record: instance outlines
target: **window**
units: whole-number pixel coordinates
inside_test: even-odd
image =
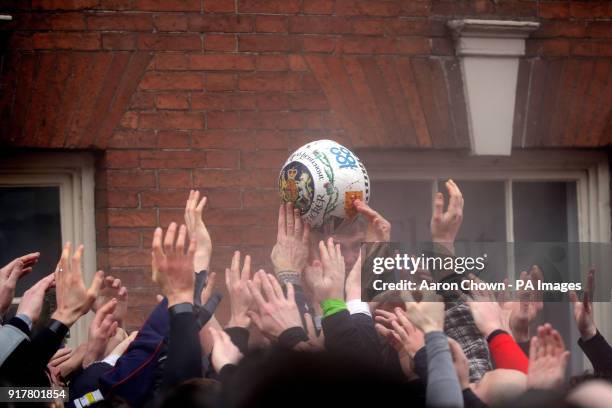
[[[96,267],[94,208],[93,158],[86,154],[74,153],[59,153],[57,154],[14,154],[0,159],[0,264],[4,265],[16,257],[25,253],[38,251],[42,253],[39,263],[29,275],[20,280],[13,303],[17,305],[23,292],[40,278],[54,271],[64,242],[69,241],[78,244],[83,243],[86,248],[83,261],[83,269],[86,282],[90,282]],[[80,319],[71,330],[70,344],[75,345],[87,339],[88,319]],[[47,295],[47,314],[54,306],[54,295]]]
[[[430,242],[429,225],[434,194],[438,191],[446,192],[443,183],[448,178],[455,180],[462,190],[466,204],[463,223],[457,241],[514,242],[610,242],[609,167],[606,153],[565,151],[522,151],[505,158],[468,157],[446,152],[432,153],[386,153],[364,152],[359,155],[367,166],[372,182],[371,205],[392,221],[392,239],[396,241],[419,242]],[[574,346],[578,335],[575,329],[569,305],[565,303],[547,303],[541,320],[551,322],[564,334],[570,345]],[[603,333],[612,334],[610,303],[600,303],[595,305],[598,326]],[[511,278],[519,271],[528,267],[519,258],[511,260],[508,274]],[[572,370],[579,373],[583,367],[581,353],[573,353]]]

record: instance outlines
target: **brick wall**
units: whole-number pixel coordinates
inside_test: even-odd
[[[236,247],[253,255],[255,265],[266,265],[275,230],[277,171],[291,150],[316,138],[333,138],[354,148],[427,148],[464,149],[468,148],[467,122],[460,71],[445,24],[450,18],[471,17],[538,20],[543,25],[528,42],[528,56],[521,61],[515,128],[515,146],[604,146],[612,140],[611,100],[612,3],[605,1],[464,0],[460,1],[406,0],[8,0],[0,8],[15,21],[0,23],[2,58],[0,113],[3,125],[0,142],[7,147],[16,147],[93,150],[96,155],[96,210],[99,265],[130,285],[132,310],[129,324],[138,324],[154,302],[155,288],[149,283],[150,243],[153,227],[182,219],[182,210],[189,188],[198,188],[211,199],[205,216],[214,241],[213,270],[222,271]]]

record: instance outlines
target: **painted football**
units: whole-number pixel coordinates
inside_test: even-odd
[[[370,181],[365,167],[353,152],[333,140],[319,140],[304,145],[291,154],[281,170],[279,177],[279,189],[282,202],[293,202],[296,208],[300,210],[303,220],[313,227],[318,227],[330,221],[334,217],[342,219],[355,217],[356,213],[353,202],[356,198],[368,203],[370,193]]]

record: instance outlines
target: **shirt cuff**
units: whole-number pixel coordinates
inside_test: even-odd
[[[347,309],[346,303],[340,299],[327,299],[321,302],[321,307],[323,311],[323,318],[328,317],[341,311]]]
[[[121,356],[116,354],[111,354],[109,355],[100,362],[105,363],[106,363],[114,367],[117,361]]]
[[[355,314],[360,313],[365,314],[371,317],[373,317],[372,316],[371,312],[367,303],[362,301],[358,299],[354,299],[346,302],[346,306],[350,313],[351,314]]]
[[[33,323],[31,318],[25,314],[21,313],[19,313],[14,316],[19,319],[20,319],[27,325],[29,330],[33,329],[32,328]]]

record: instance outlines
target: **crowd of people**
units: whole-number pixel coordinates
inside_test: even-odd
[[[128,308],[128,291],[121,280],[98,271],[87,288],[80,268],[84,247],[65,244],[55,271],[37,282],[23,294],[15,315],[0,326],[0,376],[3,387],[69,387],[66,406],[181,407],[358,406],[369,404],[397,404],[439,408],[480,407],[612,407],[612,350],[595,325],[592,298],[596,272],[590,271],[584,293],[570,295],[581,348],[593,366],[593,371],[570,379],[566,371],[570,354],[560,333],[548,323],[534,327],[543,305],[536,295],[524,294],[517,301],[482,290],[451,299],[435,293],[420,293],[402,302],[387,300],[364,302],[361,295],[361,242],[390,242],[391,223],[361,200],[354,201],[356,211],[367,226],[361,231],[318,239],[290,202],[279,205],[277,241],[271,251],[272,271],[254,270],[249,256],[236,251],[223,274],[228,292],[223,299],[215,290],[216,273],[208,271],[214,245],[202,217],[207,198],[192,190],[186,203],[184,224],[171,223],[165,230],[155,229],[152,245],[152,279],[159,287],[158,303],[139,330],[126,334],[124,321]],[[451,180],[447,181],[448,205],[442,192],[434,198],[430,237],[442,252],[453,255],[453,243],[461,226],[464,202],[459,187]],[[16,282],[34,268],[40,254],[31,252],[0,268],[0,316],[4,316],[13,301]],[[65,338],[72,325],[90,311],[94,312],[87,341],[75,348],[65,347]],[[56,307],[45,327],[37,327],[46,291],[55,287]],[[223,327],[214,316],[221,301],[229,304],[230,318]],[[432,279],[442,280],[457,277],[430,273]],[[536,278],[536,269],[521,274],[524,279]]]

